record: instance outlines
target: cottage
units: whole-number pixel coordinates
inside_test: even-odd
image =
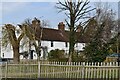
[[[58,29],[45,28],[41,27],[40,28],[41,30],[37,31],[36,37],[37,35],[38,39],[41,34],[41,32],[42,30],[41,44],[42,48],[41,57],[45,59],[48,54],[47,53],[52,50],[58,49],[63,50],[65,50],[66,55],[67,54],[69,49],[69,31],[65,30],[65,24],[62,22],[61,21],[58,25]],[[79,51],[83,50],[83,48],[85,45],[85,40],[84,40],[81,38],[79,38],[78,42],[75,46],[75,50],[79,50]],[[36,26],[39,21],[36,20],[32,22],[34,22],[34,26],[35,24]],[[32,54],[36,56],[38,55]],[[75,33],[78,34],[78,32]],[[36,25],[35,23],[36,21]]]
[[[42,58],[46,59],[49,51],[57,49],[64,50],[65,50],[66,55],[67,54],[69,49],[69,31],[67,30],[65,30],[65,24],[62,22],[61,21],[58,25],[58,29],[54,29],[42,27],[40,27],[40,21],[36,19],[35,18],[32,22],[31,26],[33,27],[36,32],[37,39],[41,39],[41,44],[42,49],[41,52],[42,50],[41,54],[41,58]],[[78,41],[75,45],[75,50],[81,51],[85,45],[85,41],[83,37],[79,37],[77,41]],[[13,52],[12,54],[12,49],[7,50],[9,51],[5,50],[1,52],[4,52],[4,57],[10,58],[14,56],[12,56]],[[35,50],[33,46],[31,48],[32,54],[28,55],[28,58],[35,59],[37,59],[37,53],[36,55]],[[76,30],[79,32],[76,32],[76,35],[78,35],[80,30]],[[25,51],[23,50],[25,49],[20,49],[21,52]],[[26,46],[27,49],[24,50],[29,50]],[[22,55],[21,58],[24,58]],[[41,38],[40,37],[41,35]]]

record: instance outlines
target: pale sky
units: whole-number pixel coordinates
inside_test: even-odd
[[[65,15],[60,13],[58,13],[57,9],[55,7],[55,3],[53,2],[3,2],[2,5],[2,22],[3,24],[8,23],[16,24],[21,23],[26,19],[28,18],[33,19],[35,17],[36,17],[43,20],[47,20],[52,28],[57,26],[58,22],[64,21],[65,17]]]
[[[58,13],[57,9],[55,8],[56,2],[57,1],[59,0],[35,0],[37,1],[31,0],[8,0],[10,1],[6,0],[2,0],[2,3],[0,3],[1,6],[0,9],[1,14],[0,19],[0,25],[7,24],[7,23],[11,23],[17,25],[15,24],[19,24],[23,22],[24,22],[24,20],[28,18],[33,19],[35,17],[40,18],[38,19],[46,20],[48,21],[50,25],[49,27],[53,28],[57,28],[58,23],[62,21],[63,23],[66,18],[67,17],[63,14],[65,13]],[[107,3],[107,1],[112,5],[109,7],[113,8],[113,10],[117,11],[118,9],[118,8],[117,4],[118,0],[91,0],[91,2],[104,1],[102,2],[106,1]]]

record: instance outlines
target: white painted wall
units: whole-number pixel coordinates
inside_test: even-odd
[[[65,42],[61,42],[53,41],[53,47],[51,47],[51,41],[42,41],[41,43],[42,47],[43,47],[47,46],[48,50],[49,53],[51,50],[59,49],[61,50],[65,50],[66,52],[67,54],[69,50],[69,43],[66,44],[68,44],[67,48]],[[7,48],[9,49],[2,49],[2,53],[4,53],[4,59],[5,58],[13,58],[13,53],[12,48]],[[83,48],[85,45],[85,43],[77,43],[75,46],[75,50],[83,50]],[[25,49],[20,49],[20,52],[27,50],[28,50],[28,47],[23,48]],[[34,54],[33,59],[37,59],[37,56],[35,52],[34,52],[33,56]],[[41,58],[43,56],[43,52],[41,52]],[[32,45],[32,50],[36,50],[35,49]],[[20,56],[21,59],[24,57]],[[2,55],[1,53],[1,57],[3,57]]]
[[[69,43],[67,42],[68,45],[67,48],[65,42],[63,42],[53,41],[53,47],[51,47],[51,41],[42,41],[41,44],[43,47],[47,46],[48,50],[49,53],[51,50],[59,49],[61,50],[65,50],[65,53],[68,53],[69,49]],[[85,43],[77,43],[75,46],[75,50],[77,50],[82,51],[83,49],[84,46],[85,48]],[[41,51],[41,56],[42,58],[43,54]]]
[[[41,43],[42,46],[47,46],[48,48],[48,52],[52,50],[58,49],[63,50],[61,49],[65,50],[68,50],[69,48],[65,46],[65,42],[59,42],[53,41],[53,47],[51,47],[51,41],[42,41],[42,45]],[[69,46],[69,45],[68,44],[68,46]]]
[[[4,54],[4,58],[13,58],[13,52],[11,48],[9,46],[8,48],[4,49],[6,48],[2,48],[1,52],[1,56],[3,59],[3,52]]]

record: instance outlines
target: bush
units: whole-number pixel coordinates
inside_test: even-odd
[[[66,52],[64,50],[54,49],[56,50],[52,50],[48,53],[48,57],[49,61],[64,61],[62,62],[66,61],[65,62],[69,59],[66,58],[64,53]]]

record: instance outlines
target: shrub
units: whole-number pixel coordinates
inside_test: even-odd
[[[66,52],[64,50],[54,49],[56,50],[52,50],[48,53],[48,57],[49,61],[67,61],[67,58],[66,58],[64,53]]]

